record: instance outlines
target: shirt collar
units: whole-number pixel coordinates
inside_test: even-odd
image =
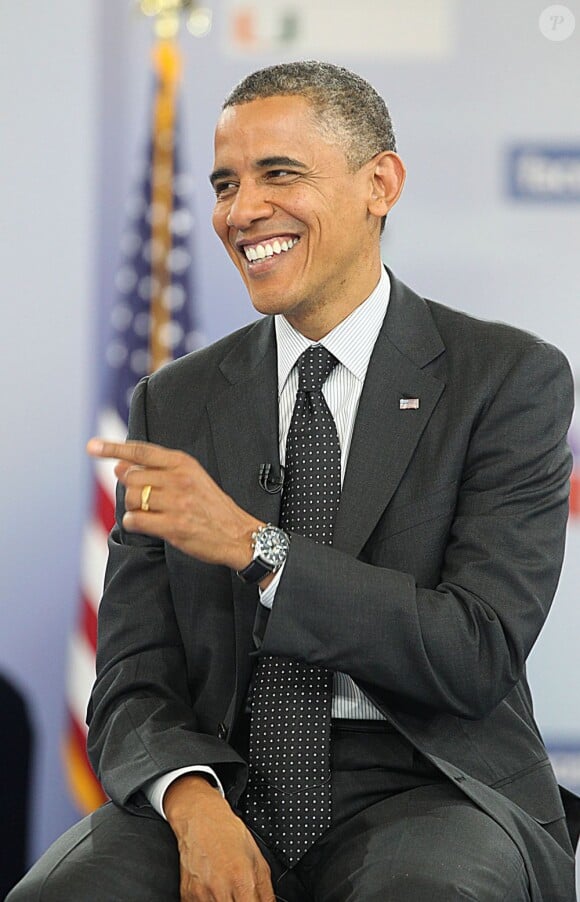
[[[300,356],[310,345],[318,343],[322,345],[330,352],[360,381],[364,382],[371,354],[385,316],[390,296],[390,280],[385,268],[381,266],[381,276],[376,287],[366,300],[324,337],[318,342],[313,342],[299,332],[281,314],[275,315],[275,326],[278,356],[278,392],[281,393],[290,373]]]

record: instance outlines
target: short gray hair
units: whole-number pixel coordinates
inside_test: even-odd
[[[391,118],[385,102],[372,85],[361,77],[347,69],[333,64],[311,60],[284,63],[261,69],[245,77],[226,97],[222,109],[260,99],[278,96],[298,95],[304,97],[312,107],[316,124],[323,137],[341,147],[351,169],[355,171],[381,151],[396,151],[396,143]]]

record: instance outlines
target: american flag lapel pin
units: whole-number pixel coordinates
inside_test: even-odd
[[[401,398],[399,402],[399,406],[400,410],[415,410],[419,409],[420,403],[419,398]]]

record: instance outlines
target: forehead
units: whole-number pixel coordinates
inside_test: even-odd
[[[334,149],[322,136],[317,128],[312,107],[306,98],[294,95],[263,98],[225,108],[217,123],[215,135],[215,149],[216,161],[224,156],[243,157],[249,161],[267,156],[281,155],[304,158],[305,154]]]

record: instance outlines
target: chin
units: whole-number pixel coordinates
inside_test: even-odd
[[[283,314],[287,312],[283,303],[273,301],[269,302],[262,300],[259,302],[251,298],[252,304],[255,310],[259,313],[265,316],[273,316],[279,314]]]
[[[260,313],[264,315],[268,315],[283,314],[291,312],[293,306],[283,294],[269,295],[262,293],[256,294],[249,290],[250,299],[255,309]]]

